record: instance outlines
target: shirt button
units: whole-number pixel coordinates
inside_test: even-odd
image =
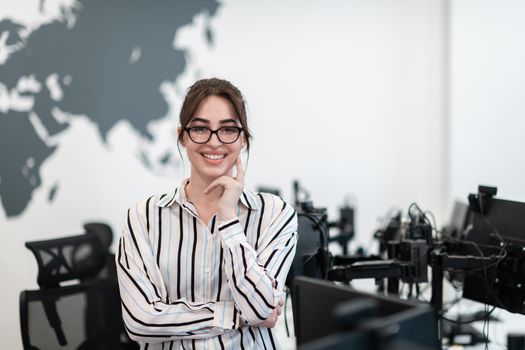
[[[205,268],[205,272],[208,273],[210,272],[210,269],[209,268]]]

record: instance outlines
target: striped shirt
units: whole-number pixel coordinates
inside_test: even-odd
[[[186,180],[170,194],[153,196],[128,209],[124,230],[119,242],[116,258],[124,323],[130,337],[139,343],[142,349],[277,349],[279,345],[271,329],[251,325],[262,322],[272,314],[283,292],[284,281],[293,259],[297,237],[297,218],[294,208],[278,197],[267,193],[256,193],[244,190],[237,206],[237,217],[227,221],[218,221],[214,215],[208,225],[201,221],[193,204],[187,200],[184,188]]]

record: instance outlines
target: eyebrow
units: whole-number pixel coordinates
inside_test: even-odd
[[[190,123],[201,122],[201,123],[210,124],[210,121],[206,119],[198,117],[194,117],[190,122]],[[220,124],[236,123],[239,122],[235,119],[232,118],[228,119],[220,120],[219,123]]]

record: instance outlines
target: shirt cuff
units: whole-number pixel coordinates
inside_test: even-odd
[[[234,301],[219,301],[215,303],[214,317],[213,326],[218,328],[225,329],[234,329],[239,327],[240,323],[240,312],[236,309]]]
[[[222,242],[226,244],[230,245],[246,241],[246,237],[243,229],[237,217],[236,217],[226,221],[218,221],[218,228]]]

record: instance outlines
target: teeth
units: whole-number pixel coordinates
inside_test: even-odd
[[[203,156],[209,159],[216,160],[221,159],[225,157],[225,154],[219,155],[213,155],[207,154],[203,154]]]

